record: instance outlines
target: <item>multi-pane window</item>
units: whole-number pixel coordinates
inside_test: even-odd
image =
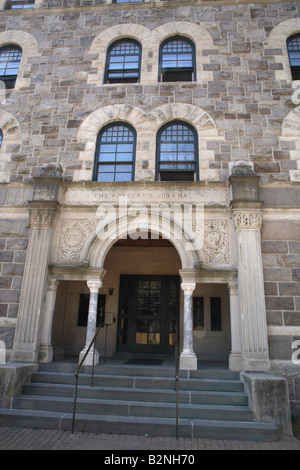
[[[169,39],[162,44],[160,51],[160,65],[159,80],[163,82],[170,81],[191,81],[195,80],[195,61],[194,44],[185,38],[177,37]]]
[[[136,137],[135,132],[131,127],[125,124],[119,123],[117,124],[109,125],[99,134],[98,138],[96,156],[96,162],[94,180],[103,182],[132,181],[134,172]]]
[[[160,131],[159,130],[157,148],[157,179],[163,181],[193,181],[197,175],[197,161],[196,157],[197,153],[197,143],[196,134],[193,128],[186,123],[176,122],[165,125]]]
[[[300,34],[296,34],[292,36],[287,40],[287,47],[288,51],[291,70],[293,80],[300,80]]]
[[[33,8],[35,3],[35,0],[7,0],[5,7],[5,9],[18,9]]]
[[[138,2],[142,2],[145,0],[113,0],[112,3],[133,3]]]
[[[139,82],[140,76],[140,69],[141,47],[137,42],[133,40],[125,39],[112,44],[108,51],[105,79],[105,83],[134,83]]]
[[[8,45],[0,48],[0,78],[5,84],[5,88],[14,88],[19,68],[21,59],[22,51],[20,47],[13,45]]]

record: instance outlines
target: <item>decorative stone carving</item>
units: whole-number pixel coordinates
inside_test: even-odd
[[[230,256],[228,236],[228,222],[223,219],[219,220],[205,220],[204,225],[204,236],[203,251],[204,259],[205,263],[209,263],[230,264]]]
[[[62,167],[59,163],[53,162],[52,162],[45,165],[41,168],[39,170],[38,176],[43,177],[61,177],[61,176],[63,172]]]
[[[80,255],[85,242],[89,235],[95,230],[97,222],[96,220],[82,219],[71,219],[69,220],[63,220],[60,235],[58,257],[57,256],[58,261],[66,260],[71,261],[77,261],[80,259]]]
[[[300,104],[300,80],[295,80],[297,81],[293,81],[292,86],[293,89],[295,90],[291,98],[293,104],[297,105]]]
[[[233,213],[234,222],[237,229],[260,229],[262,222],[262,213],[259,211],[242,211],[238,211]]]

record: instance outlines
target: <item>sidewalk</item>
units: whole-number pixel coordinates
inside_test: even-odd
[[[114,435],[102,434],[82,433],[78,432],[73,435],[68,431],[37,429],[16,428],[0,427],[0,450],[79,450],[132,451],[134,456],[134,451],[178,451],[219,450],[300,450],[300,440],[294,439],[283,441],[268,443],[260,443],[241,441],[221,440],[179,438],[179,439],[163,437],[128,436],[113,434]]]

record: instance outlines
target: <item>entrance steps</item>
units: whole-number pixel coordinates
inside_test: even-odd
[[[91,387],[90,367],[83,368],[79,376],[75,427],[75,431],[101,433],[132,434],[146,434],[150,436],[176,436],[176,400],[174,367],[157,367],[107,363],[96,365],[94,374],[93,387]],[[278,430],[273,424],[255,422],[238,374],[225,369],[208,367],[194,371],[180,371],[178,402],[178,437],[197,437],[213,439],[226,439],[258,441],[278,441]],[[7,426],[71,430],[72,423],[73,403],[76,363],[53,363],[40,366],[38,371],[32,375],[31,382],[23,386],[22,395],[13,398],[12,409],[0,409],[0,426]]]

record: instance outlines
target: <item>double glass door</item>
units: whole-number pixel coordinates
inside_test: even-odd
[[[118,351],[160,353],[166,353],[171,352],[175,344],[179,307],[179,276],[146,276],[122,275],[120,281],[119,317],[118,326]]]

